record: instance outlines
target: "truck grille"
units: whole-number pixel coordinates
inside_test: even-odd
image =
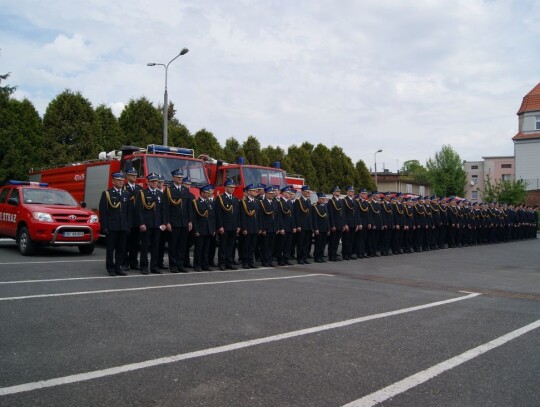
[[[55,222],[64,223],[87,223],[89,218],[89,215],[83,214],[79,214],[75,215],[71,214],[57,214],[52,216]]]

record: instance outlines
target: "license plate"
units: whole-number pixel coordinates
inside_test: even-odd
[[[63,236],[69,238],[82,237],[84,236],[84,232],[63,232]]]

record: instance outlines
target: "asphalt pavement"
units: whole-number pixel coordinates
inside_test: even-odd
[[[108,277],[105,271],[105,248],[98,246],[91,256],[80,255],[77,248],[45,248],[33,257],[20,256],[13,241],[0,240],[0,405],[7,406],[385,406],[538,406],[540,393],[540,239],[330,263],[258,269],[144,276],[133,271],[127,276]]]

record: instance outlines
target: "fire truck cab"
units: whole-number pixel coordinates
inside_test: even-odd
[[[253,184],[278,185],[280,189],[287,185],[285,171],[279,167],[279,163],[275,163],[275,167],[268,167],[244,164],[244,160],[241,156],[236,163],[232,164],[220,161],[204,155],[198,157],[203,159],[205,164],[210,182],[215,185],[215,190],[218,195],[224,193],[224,183],[229,178],[235,181],[236,187],[234,193],[235,196],[241,199],[243,196],[243,190],[246,185]]]
[[[46,182],[53,186],[67,190],[79,201],[85,202],[88,208],[97,212],[102,191],[112,187],[111,174],[135,168],[138,173],[137,184],[146,187],[146,176],[151,173],[163,174],[166,183],[172,183],[171,171],[181,168],[185,177],[189,177],[192,185],[191,191],[197,198],[199,194],[199,187],[208,183],[205,167],[201,159],[194,158],[194,153],[192,149],[154,145],[150,145],[145,148],[127,146],[109,153],[100,153],[99,159],[42,169],[30,172],[30,180],[36,182]]]

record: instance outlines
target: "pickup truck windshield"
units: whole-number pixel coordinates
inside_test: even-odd
[[[77,202],[74,199],[68,192],[60,190],[49,190],[34,188],[23,188],[23,199],[25,203],[30,204],[60,205],[67,206],[78,206]]]

